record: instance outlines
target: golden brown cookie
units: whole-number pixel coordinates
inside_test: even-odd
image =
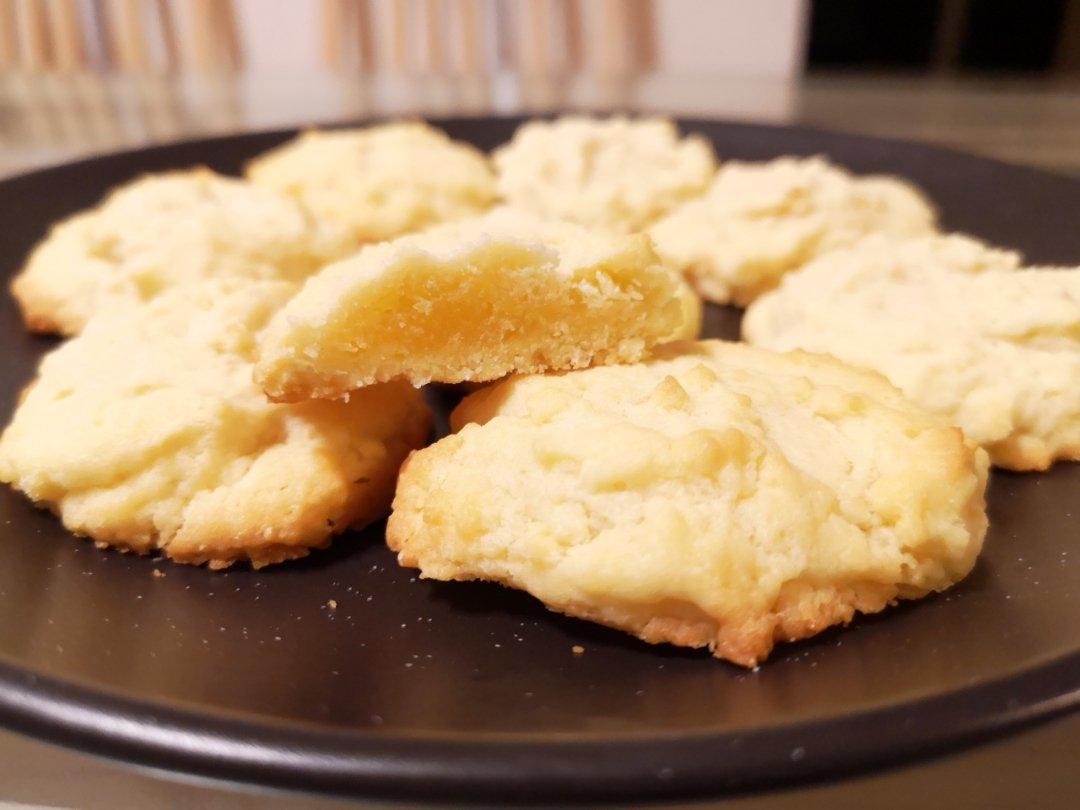
[[[56,512],[67,528],[100,544],[146,553],[158,551],[175,560],[220,568],[245,559],[257,567],[305,555],[309,548],[328,545],[333,534],[374,521],[386,513],[401,460],[427,437],[428,414],[418,392],[404,383],[375,386],[356,393],[349,402],[269,403],[251,378],[255,334],[294,291],[290,283],[215,280],[163,294],[149,304],[93,318],[81,334],[43,358],[38,376],[0,439],[0,478]]]
[[[710,648],[715,655],[749,667],[764,659],[776,641],[801,639],[861,613],[948,588],[971,570],[985,534],[986,454],[950,425],[910,404],[882,378],[815,354],[777,354],[741,344],[709,341],[668,344],[648,362],[543,376],[520,376],[488,386],[464,400],[452,417],[458,432],[411,456],[402,471],[387,532],[388,543],[405,566],[418,567],[424,577],[446,580],[487,579],[526,590],[555,610],[626,630],[647,641]]]
[[[724,163],[706,193],[680,206],[647,230],[661,256],[673,267],[683,272],[704,299],[720,303],[749,304],[755,297],[776,285],[784,274],[833,249],[846,246],[871,233],[879,232],[906,236],[933,233],[936,219],[934,210],[917,189],[897,177],[855,176],[821,158],[781,158],[765,163]]]
[[[700,136],[681,137],[673,122],[660,118],[630,119],[625,117],[599,118],[568,116],[552,121],[529,121],[519,128],[511,141],[494,152],[493,161],[498,172],[498,189],[504,201],[545,217],[565,219],[585,226],[624,232],[638,231],[685,200],[704,191],[715,171],[715,157],[710,143]]]
[[[752,343],[777,350],[800,349],[829,353],[853,365],[883,373],[915,403],[960,426],[969,438],[983,445],[996,465],[1018,470],[1045,469],[1056,459],[1080,459],[1080,269],[1016,269],[1018,257],[958,235],[899,241],[875,236],[850,249],[829,254],[786,278],[778,289],[753,303],[742,323],[745,338]]]
[[[298,206],[286,197],[201,168],[144,176],[113,191],[98,206],[57,223],[33,252],[11,286],[30,330],[76,335],[91,316],[103,308],[145,303],[166,290],[212,278],[235,278],[301,280],[322,264],[330,245]]]
[[[448,225],[365,248],[358,254],[321,270],[276,317],[264,336],[255,377],[271,398],[281,401],[337,397],[374,382],[403,379],[418,385],[433,381],[449,383],[494,380],[513,372],[535,372],[583,367],[591,364],[634,361],[684,327],[684,319],[697,313],[678,276],[659,262],[647,238],[592,232],[571,223],[541,220],[519,211],[502,209],[476,219]]]
[[[496,198],[495,177],[485,155],[470,145],[450,139],[444,132],[420,122],[395,122],[360,129],[309,131],[255,159],[247,167],[246,174],[253,183],[291,196],[353,250],[364,244],[385,240],[441,222],[475,216],[491,206]]]

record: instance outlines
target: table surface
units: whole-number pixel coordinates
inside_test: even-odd
[[[258,129],[396,115],[507,114],[565,109],[621,109],[772,123],[796,123],[867,134],[931,142],[1066,173],[1080,174],[1080,83],[1064,81],[817,75],[798,83],[652,75],[628,81],[517,79],[512,76],[452,80],[385,77],[369,80],[323,75],[303,77],[232,76],[206,77],[10,76],[0,77],[0,176],[110,150],[178,139]],[[1073,806],[1080,791],[1080,715],[1061,719],[973,749],[877,774],[792,791],[744,797],[723,804],[742,810],[915,806],[963,808]],[[0,805],[96,808],[319,808],[341,806],[332,800],[249,792],[147,772],[0,732]]]
[[[43,76],[0,75],[0,175],[122,147],[214,134],[393,115],[505,114],[573,109],[624,109],[772,123],[795,123],[868,134],[940,143],[1002,159],[1080,174],[1080,80],[1043,81],[997,78],[970,79],[901,77],[886,75],[814,75],[800,82],[651,74],[632,80],[603,82],[589,78],[519,81],[510,75],[470,79],[380,77],[347,81],[327,73],[310,76],[114,77],[95,75]]]

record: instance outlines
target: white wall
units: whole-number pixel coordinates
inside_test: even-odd
[[[255,73],[303,73],[322,68],[321,50],[322,46],[321,3],[314,0],[234,0],[237,27],[244,61],[245,69]]]
[[[805,0],[656,0],[658,60],[661,67],[669,72],[690,74],[719,73],[728,76],[783,77],[796,75],[801,69],[809,3]]]

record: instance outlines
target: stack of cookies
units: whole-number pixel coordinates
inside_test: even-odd
[[[243,560],[257,567],[302,556],[342,532],[390,515],[385,538],[402,563],[436,579],[485,579],[524,589],[555,610],[627,630],[647,641],[707,647],[718,656],[749,667],[764,659],[776,641],[802,638],[897,601],[945,589],[971,571],[988,527],[984,499],[989,463],[1025,471],[1080,457],[1080,270],[1022,269],[1019,255],[937,230],[935,211],[918,190],[897,178],[853,175],[821,158],[782,157],[768,163],[718,163],[710,145],[663,120],[569,118],[528,123],[490,157],[419,122],[306,134],[252,161],[243,180],[198,169],[141,178],[113,192],[98,206],[53,226],[12,285],[29,329],[72,337],[45,358],[0,441],[0,476],[95,543],[221,568]],[[698,340],[700,298],[747,307],[743,343]],[[429,383],[468,384],[448,436],[428,446],[430,416],[418,388]]]

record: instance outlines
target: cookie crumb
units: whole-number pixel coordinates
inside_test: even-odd
[[[154,568],[156,569],[152,569],[152,577],[157,578],[164,578],[166,575],[162,570]]]
[[[575,655],[581,655],[585,652],[585,648],[580,645],[573,645],[571,648],[572,653]]]
[[[337,601],[334,599],[329,599],[326,604],[326,607],[330,610],[336,610],[337,606]]]

